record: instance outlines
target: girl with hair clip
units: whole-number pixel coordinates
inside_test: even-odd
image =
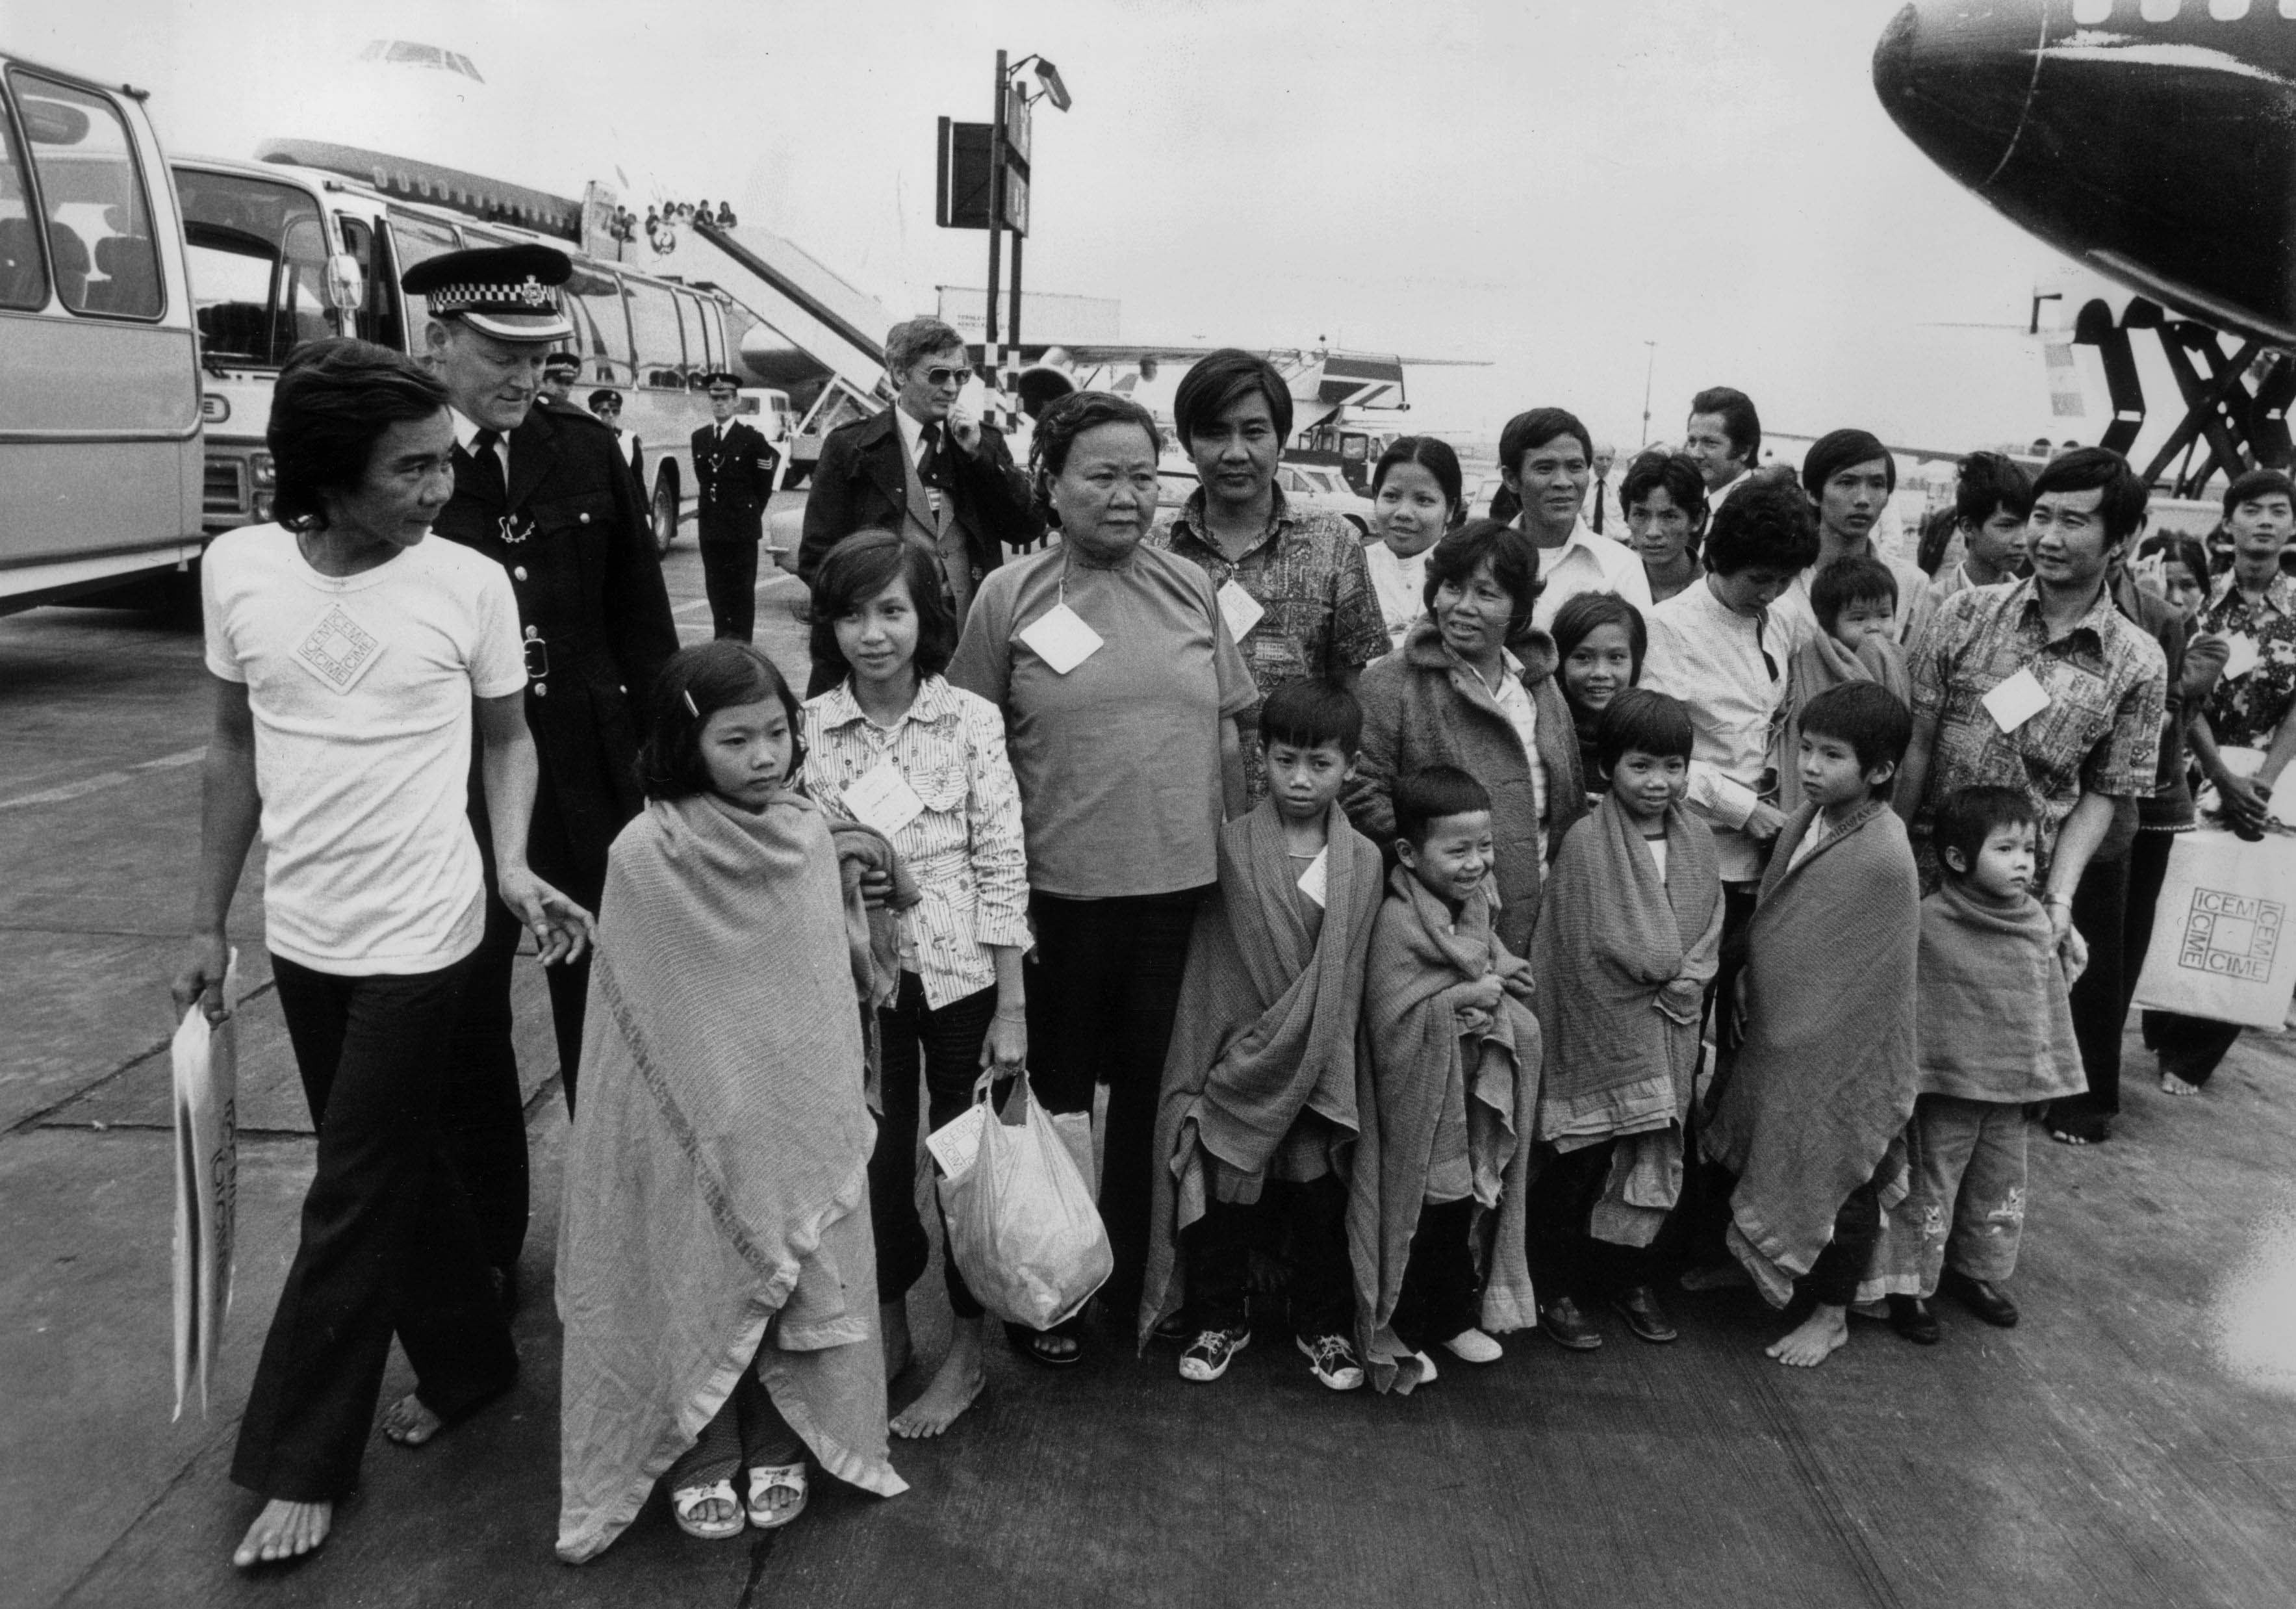
[[[806,1506],[808,1451],[825,1471],[879,1496],[906,1490],[886,1459],[886,1385],[877,1320],[867,1167],[875,1132],[865,1098],[863,1015],[876,971],[857,878],[844,875],[821,808],[790,786],[803,763],[797,701],[770,660],[730,639],[681,650],[658,678],[640,773],[648,804],[612,844],[586,1020],[585,1092],[568,1141],[557,1286],[564,1326],[559,1556],[583,1563],[611,1545],[662,1478],[679,1528],[706,1540],[787,1524]]]

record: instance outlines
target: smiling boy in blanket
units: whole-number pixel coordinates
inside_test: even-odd
[[[1525,1249],[1524,1200],[1542,1058],[1539,1024],[1529,1010],[1530,966],[1506,950],[1493,930],[1489,878],[1494,861],[1490,795],[1462,769],[1436,765],[1406,776],[1392,791],[1398,860],[1377,917],[1365,970],[1364,1029],[1371,1053],[1357,1097],[1362,1124],[1349,1184],[1349,1236],[1355,1270],[1358,1346],[1375,1387],[1405,1393],[1437,1376],[1428,1348],[1439,1342],[1462,1361],[1494,1363],[1503,1350],[1487,1331],[1525,1328],[1537,1321]]]
[[[1685,1121],[1690,1108],[1705,989],[1716,972],[1722,925],[1721,884],[1712,833],[1683,808],[1694,730],[1684,704],[1662,694],[1631,688],[1618,694],[1596,725],[1596,759],[1607,791],[1596,809],[1570,828],[1549,878],[1531,952],[1548,1057],[1538,1115],[1538,1170],[1527,1204],[1542,1333],[1570,1350],[1591,1350],[1603,1338],[1578,1304],[1587,1296],[1608,1301],[1641,1340],[1665,1343],[1677,1336],[1652,1289],[1650,1247],[1682,1192]]]
[[[1193,929],[1159,1104],[1154,1208],[1139,1326],[1141,1342],[1178,1316],[1184,1380],[1215,1382],[1251,1339],[1251,1253],[1275,1250],[1289,1265],[1289,1325],[1317,1381],[1336,1391],[1360,1388],[1365,1379],[1352,1342],[1345,1171],[1357,1130],[1357,1034],[1366,952],[1382,893],[1381,855],[1335,805],[1359,748],[1362,712],[1352,693],[1324,682],[1294,681],[1270,693],[1259,721],[1269,792],[1256,809],[1221,829],[1217,894],[1201,905]]]
[[[1882,1210],[1905,1194],[1905,1129],[1915,1093],[1915,985],[1920,921],[1917,869],[1903,825],[1885,800],[1911,736],[1907,707],[1877,683],[1858,681],[1827,689],[1804,709],[1798,760],[1806,801],[1780,833],[1747,933],[1743,1037],[1710,1096],[1703,1153],[1735,1175],[1726,1244],[1768,1301],[1783,1309],[1798,1295],[1812,1302],[1808,1318],[1767,1351],[1783,1365],[1814,1367],[1847,1341],[1846,1318],[1880,1232]]]

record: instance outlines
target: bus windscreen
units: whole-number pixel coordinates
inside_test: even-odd
[[[333,334],[326,291],[327,240],[324,218],[312,197],[295,186],[179,167],[175,173],[182,202],[196,319],[204,354],[212,362],[276,366],[301,342]]]

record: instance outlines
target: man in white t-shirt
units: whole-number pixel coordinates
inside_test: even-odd
[[[268,1499],[234,1557],[242,1569],[308,1553],[325,1539],[335,1502],[354,1485],[395,1332],[414,1367],[418,1386],[384,1416],[386,1436],[415,1446],[509,1388],[518,1362],[462,1182],[441,1137],[439,1110],[459,997],[486,921],[480,858],[465,809],[474,724],[480,742],[502,899],[535,936],[546,964],[580,953],[590,917],[527,869],[525,848],[538,768],[521,707],[526,677],[511,585],[491,560],[424,536],[452,491],[454,434],[442,388],[399,355],[360,341],[307,345],[281,371],[268,428],[282,524],[244,528],[218,538],[202,560],[207,662],[217,699],[203,776],[202,843],[189,952],[172,985],[179,1008],[226,1015],[226,917],[249,848],[259,829],[266,847],[264,942],[318,1139],[300,1234],[242,1422],[232,1476]]]

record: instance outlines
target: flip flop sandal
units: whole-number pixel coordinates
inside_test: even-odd
[[[722,1479],[711,1483],[681,1488],[671,1494],[674,1518],[679,1529],[690,1536],[705,1540],[726,1539],[741,1535],[744,1528],[743,1515],[730,1479]],[[731,1513],[722,1519],[703,1519],[698,1515],[702,1505],[714,1499],[727,1504]]]
[[[758,1529],[769,1530],[788,1524],[803,1512],[808,1498],[808,1471],[803,1462],[784,1465],[755,1467],[749,1472],[749,1498],[746,1510],[748,1523]],[[777,1510],[769,1506],[770,1495],[776,1490],[796,1492],[795,1503]]]
[[[1057,1370],[1076,1367],[1083,1361],[1083,1350],[1080,1340],[1064,1327],[1041,1333],[1013,1323],[1005,1326],[1008,1342],[1020,1355],[1039,1367]],[[1046,1342],[1067,1340],[1071,1350],[1063,1354],[1046,1350]]]

